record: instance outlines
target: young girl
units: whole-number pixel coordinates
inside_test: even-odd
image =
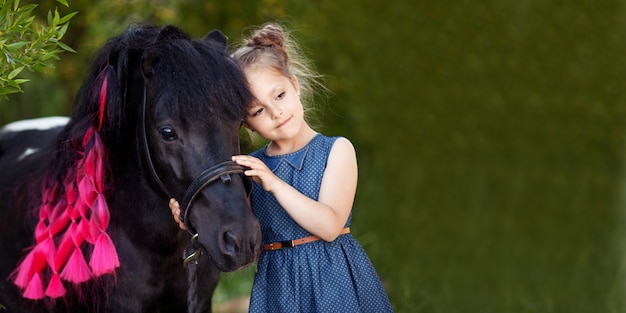
[[[357,163],[354,147],[348,139],[341,137],[327,137],[313,130],[305,120],[302,99],[308,99],[318,76],[308,69],[284,30],[277,24],[267,24],[258,30],[234,53],[234,57],[244,72],[256,100],[249,109],[249,115],[244,121],[244,126],[271,141],[265,147],[249,155],[232,156],[233,161],[250,169],[244,173],[255,181],[251,197],[253,212],[260,222],[262,235],[262,251],[258,261],[251,297],[249,312],[393,312],[390,303],[377,274],[365,252],[350,232],[351,212],[357,185]],[[180,225],[178,203],[172,199],[169,204],[175,219]]]

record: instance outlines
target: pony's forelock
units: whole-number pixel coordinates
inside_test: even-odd
[[[226,50],[216,48],[220,43],[209,41],[198,41],[176,40],[168,42],[156,42],[154,46],[160,46],[159,53],[168,53],[169,57],[161,58],[162,62],[159,65],[163,75],[155,75],[153,85],[168,87],[168,94],[176,94],[175,98],[188,103],[181,103],[165,101],[163,105],[169,105],[168,109],[172,112],[180,112],[180,116],[192,116],[205,115],[218,116],[217,120],[240,120],[246,116],[247,109],[253,98],[252,94],[247,87],[247,82],[244,75]],[[196,103],[198,98],[209,99],[209,101],[192,105],[183,104]],[[175,75],[175,79],[168,78],[169,75]]]

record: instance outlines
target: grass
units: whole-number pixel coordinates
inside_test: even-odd
[[[247,312],[249,302],[249,298],[255,272],[255,265],[235,272],[227,273],[222,273],[220,279],[219,283],[213,295],[213,311],[216,313],[243,313]]]

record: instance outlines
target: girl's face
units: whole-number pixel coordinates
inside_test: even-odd
[[[245,126],[257,132],[263,137],[270,140],[278,141],[292,138],[298,134],[304,124],[304,119],[303,108],[299,98],[299,85],[296,77],[289,78],[270,68],[257,67],[245,71],[246,76],[256,100],[248,111],[248,116],[245,120]]]

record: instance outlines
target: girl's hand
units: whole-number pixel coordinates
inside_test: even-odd
[[[250,168],[244,172],[245,175],[250,177],[256,182],[262,185],[263,189],[269,192],[273,192],[278,185],[284,181],[279,178],[258,158],[247,155],[237,155],[232,157],[232,161],[236,162],[238,164]]]
[[[180,210],[180,206],[177,200],[173,198],[171,198],[169,202],[169,207],[176,223],[178,223],[178,224],[181,229],[186,230],[186,226],[185,225],[180,219],[180,215],[181,211]]]

